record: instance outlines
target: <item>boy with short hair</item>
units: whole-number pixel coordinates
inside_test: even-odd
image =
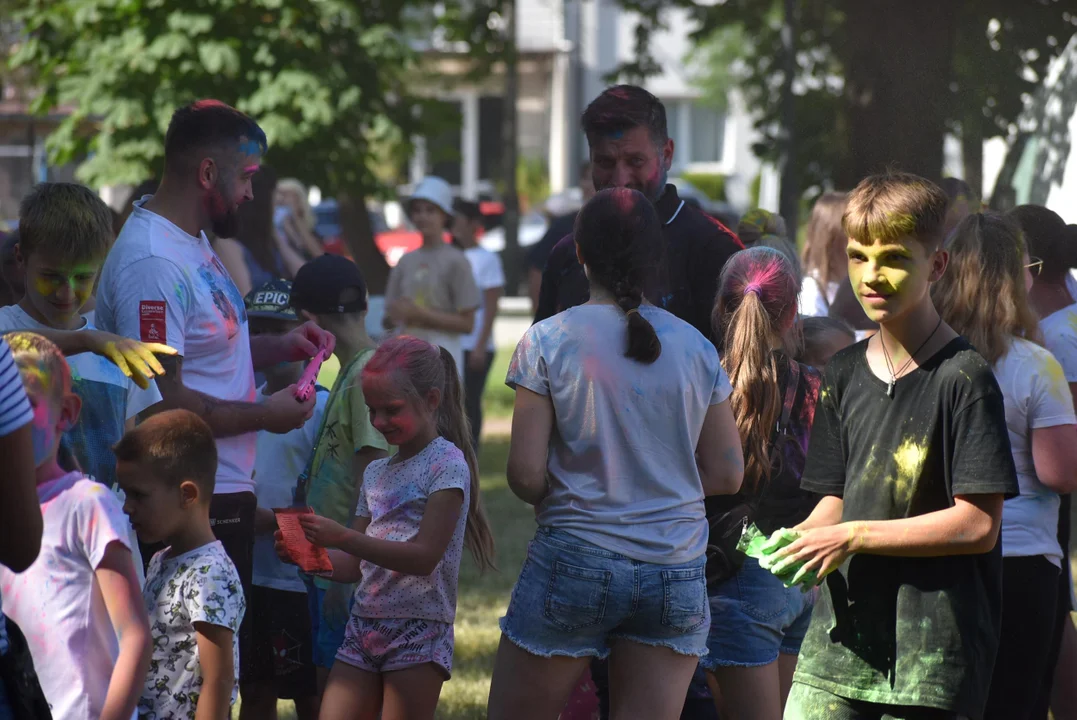
[[[946,269],[948,255],[942,246],[947,197],[937,186],[917,176],[897,173],[868,177],[852,192],[844,219],[851,284],[869,318],[880,324],[880,333],[832,356],[816,413],[802,487],[824,496],[810,517],[798,527],[799,538],[781,550],[775,573],[802,563],[797,580],[816,572],[824,587],[803,646],[785,713],[785,718],[982,718],[999,641],[1002,581],[999,530],[1003,501],[1018,491],[1001,393],[988,363],[941,319],[928,292]]]
[[[367,291],[365,282],[357,266],[345,257],[324,255],[301,267],[292,285],[290,302],[295,309],[336,337],[336,354],[340,362],[340,370],[326,404],[324,418],[316,440],[307,478],[299,495],[318,515],[330,518],[346,526],[354,516],[364,471],[371,461],[388,456],[389,444],[373,427],[362,389],[361,372],[377,347],[366,332]],[[306,577],[311,603],[311,620],[314,639],[314,662],[317,668],[320,694],[344,637],[354,586]]]
[[[63,471],[56,459],[61,436],[77,421],[82,401],[72,392],[70,371],[59,349],[45,338],[31,333],[19,332],[5,335],[33,408],[32,432],[37,490],[44,526],[39,556],[27,570],[18,574],[0,566],[0,595],[4,612],[23,630],[42,688],[54,718],[66,720],[126,720],[132,718],[150,661],[150,636],[128,533],[128,524],[117,498],[103,486],[80,473]]]
[[[477,452],[482,425],[482,397],[496,351],[493,334],[493,326],[497,314],[498,302],[504,291],[505,277],[500,257],[478,245],[478,236],[482,226],[480,207],[476,202],[458,200],[453,204],[456,211],[452,227],[454,241],[463,251],[471,267],[475,283],[481,294],[481,303],[475,314],[474,329],[462,339],[465,410],[470,425],[472,446]]]
[[[25,276],[25,292],[15,305],[0,308],[0,331],[27,330],[48,335],[54,342],[58,342],[52,331],[79,331],[75,336],[86,339],[81,354],[75,354],[68,360],[74,382],[73,389],[83,402],[80,418],[61,440],[62,447],[70,451],[85,474],[112,488],[115,482],[115,460],[111,450],[138,413],[162,400],[155,383],[143,391],[105,356],[108,344],[120,340],[115,336],[97,331],[90,321],[79,314],[92,295],[96,278],[114,240],[111,211],[91,189],[72,183],[43,183],[36,186],[21,202],[16,259]]]
[[[298,476],[306,470],[322,420],[329,391],[317,385],[314,413],[304,426],[281,435],[262,430],[258,434],[255,467],[258,506],[256,510],[252,584],[248,605],[251,628],[251,657],[248,665],[249,675],[242,678],[240,719],[271,720],[277,717],[278,698],[294,701],[298,720],[316,720],[319,709],[317,676],[313,662],[311,626],[307,589],[295,566],[283,564],[274,550],[273,532],[277,527],[273,509],[291,506]],[[282,335],[301,323],[290,303],[292,282],[277,278],[253,290],[245,298],[251,337]],[[264,370],[265,382],[258,390],[258,397],[265,398],[298,382],[304,368],[303,363],[281,363]]]
[[[138,704],[139,716],[150,720],[228,718],[238,690],[238,633],[246,605],[238,572],[212,531],[208,514],[217,472],[217,447],[210,428],[200,417],[184,409],[158,413],[127,433],[115,447],[119,484],[126,494],[124,509],[143,543],[164,543],[167,547],[151,558],[142,599],[149,613],[152,639],[152,658]]]

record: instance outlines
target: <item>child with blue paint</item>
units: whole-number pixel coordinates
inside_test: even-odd
[[[359,582],[346,632],[322,698],[320,720],[349,720],[353,718],[433,718],[443,682],[451,677],[454,646],[453,635],[459,570],[464,546],[470,550],[481,570],[493,567],[493,541],[481,501],[476,460],[463,407],[461,383],[451,353],[417,338],[403,336],[384,341],[362,371],[362,387],[373,425],[398,451],[390,458],[376,460],[367,467],[350,529],[328,518],[310,514],[299,517],[308,540],[330,550],[333,582]],[[290,559],[278,530],[278,554]]]
[[[982,720],[999,641],[1002,603],[1002,559],[999,534],[1004,499],[1019,492],[1002,393],[988,362],[942,320],[931,299],[930,289],[946,271],[950,253],[942,244],[948,197],[935,184],[911,174],[890,173],[866,177],[850,195],[843,221],[851,285],[869,318],[880,325],[879,333],[834,355],[826,367],[801,487],[824,496],[805,521],[777,539],[772,571],[780,575],[798,566],[794,581],[816,576],[822,588],[801,652],[784,715],[786,719],[939,718]]]
[[[800,340],[797,322],[800,281],[787,256],[776,250],[759,245],[733,255],[723,268],[713,317],[716,335],[723,339],[723,365],[732,383],[731,405],[743,445],[746,480],[736,495],[710,497],[705,500],[710,527],[708,577],[711,617],[708,652],[701,662],[720,687],[722,717],[780,720],[811,614],[815,594],[789,587],[752,557],[744,557],[735,547],[745,525],[754,524],[766,535],[806,520],[819,497],[799,488],[820,386],[819,372],[794,360]]]
[[[985,717],[991,720],[1022,720],[1045,716],[1032,714],[1051,660],[1051,648],[1055,641],[1059,578],[1064,556],[1057,535],[1060,495],[1077,490],[1077,445],[1074,441],[1077,420],[1063,368],[1042,342],[1036,315],[1029,304],[1027,289],[1033,285],[1032,266],[1020,228],[1013,220],[1000,215],[978,213],[966,217],[956,227],[948,246],[952,260],[947,272],[931,292],[944,319],[971,342],[991,365],[1002,390],[1010,439],[1021,493],[1004,504],[1002,518],[1003,610],[1001,640]]]
[[[32,431],[37,492],[44,526],[39,555],[29,568],[18,574],[0,566],[0,594],[4,611],[23,631],[44,693],[54,718],[68,720],[132,720],[150,661],[150,633],[133,556],[128,522],[118,498],[103,485],[78,472],[64,471],[56,460],[62,435],[76,423],[82,404],[72,389],[70,370],[58,348],[46,339],[30,332],[5,334],[33,410]]]

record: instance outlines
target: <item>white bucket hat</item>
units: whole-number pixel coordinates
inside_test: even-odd
[[[438,176],[426,176],[418,185],[405,205],[410,205],[413,200],[425,200],[435,205],[444,211],[450,217],[454,214],[452,189],[448,182]]]

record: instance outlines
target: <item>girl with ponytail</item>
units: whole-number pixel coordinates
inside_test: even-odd
[[[743,447],[745,470],[743,486],[737,496],[708,498],[706,502],[710,531],[708,574],[712,620],[707,655],[701,663],[721,689],[721,717],[780,720],[791,682],[797,655],[811,616],[813,596],[797,587],[787,589],[776,576],[734,549],[743,527],[753,522],[765,534],[803,522],[815,505],[815,497],[799,488],[820,382],[818,372],[793,360],[800,344],[797,316],[799,283],[795,272],[782,252],[759,246],[733,255],[722,271],[713,319],[716,332],[724,341],[723,365],[732,383],[730,402]]]
[[[493,568],[494,543],[481,501],[476,460],[463,407],[460,377],[450,352],[414,337],[399,336],[382,343],[362,371],[362,387],[373,425],[398,452],[392,457],[371,462],[365,471],[353,528],[348,529],[327,518],[305,514],[300,520],[309,541],[330,549],[332,580],[345,583],[359,582],[345,636],[332,668],[322,700],[321,719],[386,716],[433,719],[442,684],[451,675],[458,576],[463,547],[469,548],[481,570]]]
[[[737,492],[743,473],[739,439],[727,399],[730,389],[713,343],[692,326],[653,304],[649,293],[664,241],[656,211],[644,194],[622,187],[599,192],[579,213],[574,232],[577,254],[589,280],[591,300],[531,326],[514,353],[506,382],[517,390],[507,472],[509,488],[536,509],[538,528],[501,625],[503,633],[492,681],[488,715],[492,720],[556,719],[577,681],[592,658],[610,658],[610,694],[613,707],[629,708],[633,717],[679,718],[699,657],[704,653],[709,623],[704,566],[707,530],[703,496]]]

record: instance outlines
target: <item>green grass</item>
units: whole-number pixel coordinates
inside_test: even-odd
[[[498,620],[506,609],[512,587],[523,564],[528,540],[534,535],[534,512],[511,493],[506,484],[505,472],[508,450],[508,437],[495,437],[484,440],[480,453],[481,482],[485,509],[496,541],[498,570],[480,574],[470,555],[465,553],[460,573],[455,634],[454,670],[452,679],[443,686],[437,714],[438,720],[478,720],[486,717],[486,705],[495,654],[500,636]],[[295,720],[292,702],[280,701],[278,710],[279,720]],[[505,352],[503,364],[507,366],[509,352]]]
[[[492,418],[504,418],[511,417],[515,399],[515,392],[504,383],[514,348],[506,348],[498,349],[490,372],[488,376],[483,400],[484,414]]]

